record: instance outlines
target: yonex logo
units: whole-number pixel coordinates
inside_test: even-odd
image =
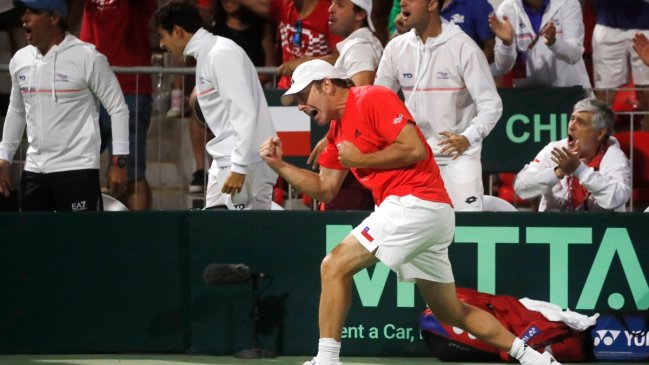
[[[521,338],[524,342],[528,342],[529,341],[535,336],[541,332],[537,327],[533,326],[527,330]]]
[[[597,330],[593,339],[594,347],[602,344],[605,346],[612,346],[615,342],[618,336],[623,337],[622,341],[626,341],[626,347],[649,347],[649,332],[643,330],[635,331],[604,330]],[[625,336],[620,336],[621,333]],[[622,345],[617,344],[617,347]]]
[[[621,331],[609,330],[601,330],[594,332],[597,334],[593,340],[594,346],[598,346],[601,343],[606,346],[611,346],[617,338],[620,335]]]
[[[413,76],[413,74],[411,73],[404,73],[402,74],[404,78],[412,78]]]

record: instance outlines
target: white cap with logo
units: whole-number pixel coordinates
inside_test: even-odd
[[[347,79],[348,77],[346,73],[327,62],[322,60],[317,59],[315,60],[307,61],[298,66],[293,73],[292,78],[292,85],[282,96],[280,100],[283,105],[290,105],[294,100],[294,95],[300,92],[312,82],[317,80],[330,79]]]
[[[351,2],[366,11],[367,15],[367,19],[370,30],[374,33],[375,29],[371,19],[372,5],[372,0],[351,0]]]

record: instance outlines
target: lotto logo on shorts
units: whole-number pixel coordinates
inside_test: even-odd
[[[371,242],[375,239],[370,235],[369,231],[370,229],[369,227],[365,227],[361,232],[362,235],[370,242]]]

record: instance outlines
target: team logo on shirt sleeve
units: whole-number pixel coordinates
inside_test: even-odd
[[[367,226],[361,231],[361,235],[366,238],[369,242],[372,242],[374,239],[375,238],[371,236],[369,232],[370,229],[369,226]]]
[[[403,114],[399,114],[398,116],[393,119],[393,124],[396,125],[402,122],[402,121],[404,117],[404,115]]]

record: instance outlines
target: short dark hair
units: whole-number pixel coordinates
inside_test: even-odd
[[[172,32],[174,26],[182,27],[184,30],[190,33],[194,33],[204,26],[203,20],[196,6],[188,1],[184,0],[173,0],[168,3],[157,10],[153,20],[153,25],[156,30],[160,28],[170,33]]]
[[[355,4],[353,4],[353,9],[354,13],[364,12],[366,13],[366,17],[363,21],[362,27],[368,27],[369,29],[369,21],[368,21],[370,14],[368,14],[366,10]]]
[[[59,17],[59,27],[63,32],[67,32],[69,28],[67,18],[60,13],[55,11],[49,11],[50,10],[47,11],[49,15],[53,15],[57,14]]]

